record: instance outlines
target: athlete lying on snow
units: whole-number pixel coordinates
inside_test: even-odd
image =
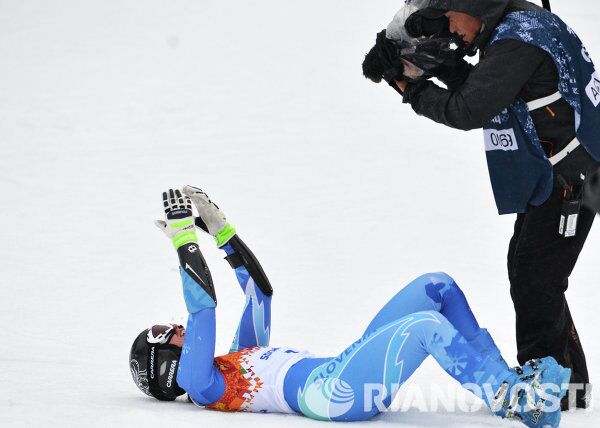
[[[201,189],[185,186],[183,192],[171,190],[163,194],[165,221],[155,222],[172,241],[179,255],[184,298],[189,314],[187,328],[175,325],[156,325],[140,333],[131,347],[130,366],[134,381],[143,392],[160,400],[172,400],[186,392],[194,404],[216,410],[297,413],[319,420],[352,421],[369,419],[390,405],[398,389],[414,372],[428,355],[432,355],[445,371],[464,386],[480,387],[485,403],[500,416],[519,419],[529,426],[558,426],[560,421],[559,403],[566,391],[561,387],[569,382],[570,372],[550,357],[532,361],[521,368],[509,369],[487,330],[480,328],[461,290],[451,277],[442,273],[425,274],[407,285],[382,308],[359,338],[336,357],[317,358],[306,352],[284,347],[269,347],[272,288],[259,263],[218,209]],[[215,317],[216,299],[211,276],[197,244],[195,225],[215,237],[218,247],[224,250],[246,297],[246,304],[230,352],[215,358]],[[192,200],[200,217],[193,217]]]

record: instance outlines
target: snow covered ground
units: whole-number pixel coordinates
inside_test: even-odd
[[[406,282],[425,271],[448,271],[462,285],[482,325],[489,327],[510,362],[515,364],[514,319],[505,270],[505,254],[514,218],[496,216],[479,132],[456,132],[416,116],[391,89],[368,82],[360,75],[363,56],[402,3],[397,0],[257,1],[175,0],[0,0],[0,220],[2,225],[0,259],[0,426],[273,426],[322,426],[300,416],[229,414],[204,411],[184,402],[161,403],[141,395],[130,379],[127,358],[131,341],[140,330],[156,321],[185,320],[175,252],[151,222],[161,216],[161,190],[188,183],[203,187],[219,204],[260,259],[275,288],[272,343],[305,348],[322,355],[336,354],[357,337],[379,307]],[[597,330],[600,230],[595,227],[574,274],[568,295],[587,354],[593,381],[600,382],[600,334]],[[216,281],[218,296],[218,351],[227,351],[243,302],[234,276],[211,241],[201,244]],[[442,410],[424,413],[402,393],[411,409],[384,414],[367,424],[419,427],[520,426],[479,412],[472,414]],[[600,62],[600,13],[594,1],[553,2],[556,11],[578,31],[596,62]],[[428,393],[431,384],[457,387],[432,361],[427,361],[405,388],[420,386]],[[600,426],[600,416],[593,410],[564,415],[564,427]]]

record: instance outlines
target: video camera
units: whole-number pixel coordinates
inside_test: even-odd
[[[396,15],[388,27],[377,35],[376,44],[367,55],[363,64],[363,74],[369,79],[378,83],[382,78],[392,85],[394,80],[402,80],[413,82],[433,77],[439,72],[455,67],[458,62],[467,53],[467,47],[460,38],[450,33],[448,19],[445,15],[445,11],[429,8],[421,9],[422,5],[417,1],[409,1]]]

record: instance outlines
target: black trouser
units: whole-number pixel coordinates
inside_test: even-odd
[[[589,379],[584,352],[564,294],[568,287],[568,281],[594,221],[595,213],[586,208],[582,208],[579,218],[576,237],[563,238],[558,232],[563,198],[563,189],[555,178],[561,174],[569,184],[580,182],[580,174],[585,174],[597,168],[597,164],[581,146],[554,167],[555,185],[552,195],[544,204],[538,207],[531,207],[527,213],[518,215],[515,225],[514,235],[511,240],[508,255],[508,270],[511,287],[510,291],[516,313],[516,333],[519,363],[523,364],[529,359],[552,356],[562,365],[573,370],[572,383],[589,383]],[[582,407],[583,394],[578,393],[578,407]]]

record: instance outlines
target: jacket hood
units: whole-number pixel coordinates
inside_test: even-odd
[[[429,7],[449,11],[462,12],[480,19],[483,24],[482,30],[480,34],[475,40],[473,44],[475,48],[481,49],[485,46],[497,25],[501,22],[506,14],[516,11],[541,11],[545,9],[525,0],[429,0]]]

